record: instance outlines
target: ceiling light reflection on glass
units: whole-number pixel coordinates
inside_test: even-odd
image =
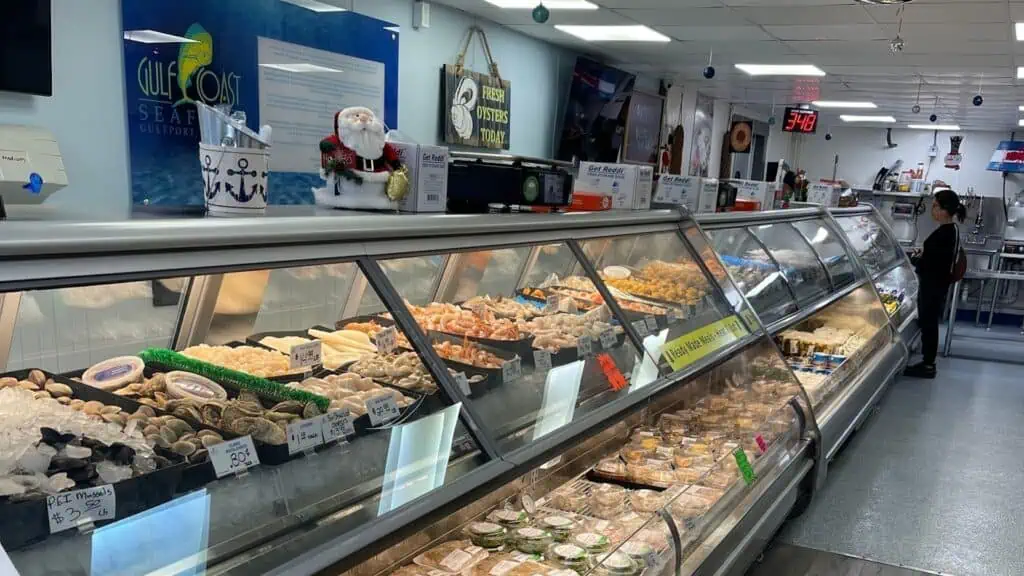
[[[955,131],[960,131],[960,126],[956,124],[908,124],[907,128],[911,129],[924,130]]]
[[[815,65],[807,64],[735,64],[736,68],[752,76],[767,76],[771,75],[786,76],[824,76],[827,74]]]
[[[876,115],[839,115],[840,121],[854,123],[859,122],[896,123],[894,116]]]
[[[324,2],[316,0],[280,0],[283,2],[290,4],[315,12],[321,13],[342,12],[347,11],[344,8]]]
[[[818,108],[836,108],[859,109],[874,109],[878,106],[872,102],[862,101],[832,101],[818,100],[811,103]]]

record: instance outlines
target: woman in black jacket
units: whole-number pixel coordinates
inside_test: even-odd
[[[959,231],[953,222],[954,216],[962,223],[966,215],[966,208],[952,189],[944,189],[935,193],[930,214],[940,225],[924,242],[923,249],[914,253],[910,258],[917,270],[920,285],[918,297],[918,320],[922,333],[921,337],[923,358],[921,362],[908,367],[905,372],[907,376],[933,379],[936,375],[935,361],[938,347],[939,329],[946,301],[952,271],[960,246]]]

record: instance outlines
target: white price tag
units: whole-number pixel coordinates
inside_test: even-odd
[[[388,354],[392,352],[396,346],[397,332],[394,326],[383,329],[376,334],[375,341],[379,353],[384,354]]]
[[[289,368],[294,369],[305,368],[320,365],[322,364],[322,342],[319,340],[313,340],[307,343],[295,345],[291,347],[290,351]]]
[[[616,344],[617,340],[615,333],[612,329],[607,329],[600,334],[600,340],[602,347],[606,350],[610,350]]]
[[[243,472],[260,464],[251,436],[248,435],[234,439],[211,446],[208,450],[208,455],[214,467],[215,475],[219,478],[232,474]]]
[[[505,383],[510,383],[515,381],[522,377],[521,364],[521,360],[518,356],[513,359],[506,361],[502,364],[502,381]]]
[[[673,324],[677,323],[679,319],[677,313],[674,309],[669,309],[667,313],[667,324]]]
[[[468,380],[467,375],[463,372],[458,372],[454,374],[454,378],[462,393],[468,397],[471,393],[471,391]]]
[[[396,419],[400,416],[400,411],[393,397],[389,395],[372,397],[364,402],[372,426],[378,426]]]
[[[578,356],[582,358],[591,354],[592,352],[592,339],[589,335],[585,335],[578,338],[577,342]]]
[[[55,533],[91,522],[114,519],[116,515],[116,496],[113,487],[108,484],[95,487],[59,493],[47,497],[47,511],[50,533]]]
[[[340,410],[333,412],[329,412],[323,416],[321,422],[322,428],[321,432],[324,443],[328,443],[337,440],[344,440],[348,437],[356,435],[351,415],[348,410]]]
[[[647,315],[644,319],[647,328],[649,333],[654,333],[657,329],[657,320],[655,316],[651,315]]]
[[[310,451],[324,443],[323,432],[323,421],[324,417],[322,415],[310,419],[300,420],[290,423],[287,427],[288,450],[290,455],[301,452]]]
[[[646,322],[643,320],[637,320],[632,323],[634,330],[642,337],[646,337],[649,333]]]
[[[546,372],[551,370],[552,366],[552,356],[550,352],[546,350],[534,350],[533,353],[535,368],[536,371],[541,372]]]
[[[545,308],[549,310],[557,310],[558,308],[560,297],[556,294],[551,294],[546,297],[546,304]]]

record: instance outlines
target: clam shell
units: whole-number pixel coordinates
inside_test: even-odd
[[[166,380],[164,374],[160,373],[153,376],[153,378],[149,379],[146,384],[150,387],[151,390],[156,391],[162,392],[166,391]]]
[[[212,436],[208,435],[200,437],[200,439],[202,446],[207,448],[212,446],[223,442],[224,440],[217,436]]]
[[[160,434],[160,427],[150,424],[143,429],[143,433],[145,436],[156,435]]]
[[[218,403],[212,402],[207,402],[202,405],[199,410],[201,417],[200,421],[209,425],[215,425],[219,424],[223,416],[224,406]]]
[[[118,406],[114,405],[107,405],[100,409],[100,414],[116,414],[121,412],[122,408]]]
[[[260,403],[260,399],[258,395],[251,391],[247,390],[243,390],[238,394],[237,400],[241,402],[252,402],[258,405]]]
[[[256,418],[250,417],[239,417],[232,420],[224,419],[225,429],[239,435],[244,435],[251,434],[255,429],[255,422]]]
[[[204,447],[203,449],[199,449],[187,458],[190,463],[199,463],[204,462],[208,460],[208,452]]]
[[[171,450],[183,456],[188,456],[196,452],[197,449],[192,443],[179,441],[171,445]]]
[[[175,431],[171,428],[165,425],[160,427],[160,434],[167,442],[172,443],[177,441],[178,437]]]
[[[84,405],[85,405],[85,401],[80,399],[73,399],[69,404],[70,408],[77,410],[81,410]]]
[[[183,420],[175,418],[168,421],[165,425],[170,428],[180,437],[186,434],[193,433],[194,431],[193,427]]]
[[[53,382],[46,384],[45,390],[55,397],[70,397],[73,393],[72,389],[68,386],[64,384]]]
[[[218,438],[222,438],[220,434],[215,431],[207,429],[204,429],[197,431],[196,436],[201,438],[203,437],[210,436]]]
[[[17,383],[17,387],[28,390],[33,391],[37,391],[41,388],[36,384],[30,381],[25,381],[21,381]]]
[[[47,379],[44,373],[38,369],[34,369],[29,372],[28,376],[28,380],[33,383],[40,387],[44,385]]]
[[[40,390],[42,391],[37,391],[33,393],[33,397],[38,400],[43,399],[49,399],[51,398],[50,394],[46,391],[44,390]]]
[[[156,446],[164,448],[170,448],[171,444],[164,438],[158,434],[153,434],[151,435],[146,435],[146,440]]]
[[[105,421],[122,425],[126,425],[127,419],[123,414],[117,413],[111,413],[109,414],[101,414],[101,416]]]
[[[136,412],[138,413],[142,413],[152,418],[156,416],[156,412],[151,407],[147,406],[140,406]]]
[[[287,442],[287,436],[284,430],[273,422],[264,418],[253,418],[254,429],[251,433],[254,439],[273,445],[283,444]]]
[[[104,408],[104,404],[98,401],[89,401],[84,404],[82,408],[82,412],[88,414],[100,414],[101,410]]]
[[[65,405],[69,405],[71,401],[71,398],[66,396],[62,396],[57,398],[58,402]]]
[[[300,416],[292,413],[268,411],[264,415],[264,417],[272,421],[277,422],[283,422],[287,423],[296,420],[300,419]]]

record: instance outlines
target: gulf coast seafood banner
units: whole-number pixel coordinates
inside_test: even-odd
[[[320,164],[318,142],[333,131],[333,113],[348,106],[364,106],[373,110],[392,129],[397,129],[398,103],[399,28],[394,24],[352,12],[316,12],[277,0],[122,0],[126,97],[133,205],[203,206],[203,187],[198,157],[200,131],[195,102],[231,106],[232,110],[245,112],[248,127],[257,131],[263,123],[273,126],[268,202],[272,204],[313,204],[311,188],[323,184],[317,173]]]

